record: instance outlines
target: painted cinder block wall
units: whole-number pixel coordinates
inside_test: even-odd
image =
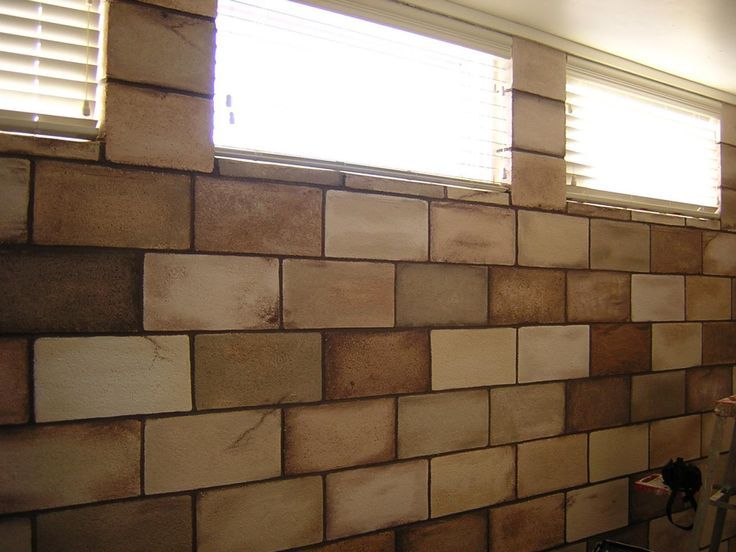
[[[513,183],[511,195],[214,158],[211,132],[215,0],[154,0],[110,4],[103,126],[100,141],[86,143],[0,135],[0,333],[0,550],[191,550],[452,551],[588,550],[603,534],[663,551],[680,550],[685,540],[664,518],[664,500],[632,492],[632,481],[676,456],[697,459],[705,453],[715,399],[731,393],[736,349],[736,235],[734,228],[736,108],[724,107],[723,152],[724,212],[721,223],[565,202],[564,111],[565,54],[520,39],[513,43]]]

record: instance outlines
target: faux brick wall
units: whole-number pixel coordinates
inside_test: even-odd
[[[685,539],[663,518],[665,500],[633,491],[633,480],[662,466],[670,457],[703,458],[710,439],[713,400],[732,393],[736,355],[736,235],[714,222],[568,203],[564,194],[564,54],[521,40],[514,41],[514,141],[511,195],[325,171],[214,158],[210,140],[214,1],[163,0],[111,3],[106,112],[101,140],[90,144],[0,134],[0,332],[0,549],[9,551],[94,550],[198,551],[311,549],[325,552],[589,550],[603,534],[663,551],[681,550]],[[733,108],[724,117],[724,153],[736,148]],[[155,49],[166,67],[150,58]]]

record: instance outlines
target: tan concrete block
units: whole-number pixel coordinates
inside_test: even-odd
[[[512,328],[499,328],[495,329],[439,330],[431,331],[432,361],[432,389],[436,390],[469,387],[474,387],[515,383],[516,379],[516,330]]]
[[[322,541],[323,506],[322,479],[318,477],[305,477],[296,479],[282,480],[211,491],[202,492],[197,502],[197,550],[201,552],[219,552],[225,550],[250,550],[254,552],[267,552],[295,547],[301,547]]]
[[[98,550],[108,552],[127,552],[133,550],[144,550],[148,552],[184,552],[192,549],[192,505],[190,496],[176,496],[162,498],[137,500],[52,512],[39,515],[37,525],[38,551],[75,552],[82,550]]]
[[[525,211],[519,211],[518,216],[519,247],[518,258],[519,265],[577,268],[588,268],[588,219],[548,213]]]
[[[378,399],[292,408],[285,411],[285,471],[289,474],[328,470],[391,460],[395,457],[395,401],[391,399]]]
[[[702,232],[689,228],[680,228],[656,225],[651,227],[651,272],[688,273],[700,273],[702,269]]]
[[[697,228],[709,230],[720,230],[720,221],[717,219],[707,218],[709,219],[693,218],[687,218],[685,222],[687,227]]]
[[[677,324],[652,324],[652,370],[666,370],[684,368],[700,365],[702,357],[702,325],[695,323],[681,323]]]
[[[682,227],[686,226],[686,219],[684,216],[667,214],[663,213],[658,213],[643,211],[632,210],[632,220],[640,222],[665,225],[670,226],[677,226]]]
[[[683,276],[648,275],[633,274],[631,285],[631,314],[633,322],[642,321],[680,321],[685,319],[685,282]]]
[[[736,234],[723,232],[705,232],[703,235],[703,272],[707,274],[736,276]]]
[[[398,326],[476,325],[485,324],[487,320],[487,296],[488,288],[486,267],[433,264],[399,264],[397,268],[396,321]]]
[[[565,52],[551,48],[547,46],[518,37],[513,37],[512,44],[512,86],[514,90],[520,90],[564,102],[566,98],[566,69],[567,57]]]
[[[515,237],[515,215],[514,210],[480,205],[456,203],[441,203],[433,202],[431,206],[431,257],[433,261],[444,262],[514,265],[516,244]]]
[[[272,254],[317,256],[321,255],[322,219],[322,194],[320,190],[292,185],[282,185],[263,182],[249,183],[203,177],[197,179],[195,189],[195,247],[199,250]]]
[[[537,323],[561,323],[565,321],[565,275],[564,271],[516,267],[490,267],[489,272],[489,310],[491,323],[502,325]]]
[[[556,435],[564,432],[565,400],[565,389],[563,383],[550,383],[508,387],[492,389],[490,393],[490,438],[493,445],[523,441]],[[519,405],[534,405],[534,408],[519,408]]]
[[[571,215],[577,215],[595,218],[601,218],[615,220],[621,220],[626,221],[631,220],[631,211],[624,208],[609,207],[572,201],[567,201],[567,213]]]
[[[0,521],[0,549],[9,552],[32,552],[32,533],[31,520],[28,518],[22,518],[10,518]]]
[[[650,246],[650,234],[648,225],[616,221],[593,219],[590,227],[591,239],[591,268],[598,269],[619,270],[637,272],[649,272]]]
[[[106,36],[107,43],[106,71],[107,77],[128,81],[149,84],[207,94],[213,94],[214,76],[214,58],[215,26],[213,21],[176,14],[141,5],[112,2],[108,10]]]
[[[140,466],[141,424],[137,420],[56,425],[30,426],[0,433],[0,486],[3,490],[3,498],[0,502],[0,514],[42,509],[135,496],[140,492]]]
[[[569,271],[567,277],[567,313],[569,322],[625,322],[629,319],[630,297],[630,279],[628,274],[609,272],[583,271]]]
[[[428,256],[428,205],[425,201],[407,198],[338,191],[328,191],[326,198],[325,247],[327,256],[340,257],[397,260],[426,260]]]
[[[115,247],[182,249],[190,246],[191,187],[188,176],[146,171],[133,171],[83,164],[61,163],[53,161],[42,161],[37,164],[35,181],[33,238],[36,243],[56,245],[85,245]]]
[[[563,493],[501,507],[490,510],[490,540],[493,551],[518,551],[545,550],[564,542],[565,524],[565,498]]]
[[[723,188],[721,190],[721,224],[723,229],[732,231],[736,230],[736,190],[732,190]]]
[[[705,455],[709,454],[713,436],[714,426],[716,419],[716,415],[712,412],[707,412],[702,414],[701,423],[701,452]],[[722,437],[719,447],[719,452],[726,452],[730,449],[734,427],[735,418],[724,418],[724,427],[722,431]]]
[[[498,447],[436,457],[431,460],[432,485],[431,490],[431,509],[432,517],[438,517],[453,513],[482,507],[512,499],[515,493],[514,484],[515,464],[513,447]]]
[[[632,421],[640,421],[685,414],[685,372],[679,371],[649,375],[638,376],[632,377]]]
[[[591,483],[646,470],[648,466],[649,441],[648,423],[592,432],[590,436],[589,470]]]
[[[274,328],[279,324],[279,300],[278,259],[266,258],[200,255],[147,254],[145,258],[143,291],[144,299],[144,325],[147,330],[176,330],[197,329],[214,330],[231,329]]]
[[[625,526],[628,522],[628,479],[619,479],[587,487],[567,493],[566,537],[568,542]]]
[[[488,518],[485,511],[477,511],[454,517],[400,528],[397,532],[398,549],[404,552],[424,552],[430,550],[434,552],[454,552],[458,550],[471,551],[487,550],[488,530]],[[364,549],[360,552],[382,552]],[[390,552],[395,549],[391,548]]]
[[[321,337],[319,333],[238,333],[196,335],[195,340],[195,398],[198,409],[203,409],[319,401],[322,397],[321,352]]]
[[[565,106],[564,102],[541,97],[515,90],[512,95],[512,148],[553,155],[562,158],[565,154]]]
[[[25,339],[5,338],[0,340],[0,389],[3,389],[3,399],[0,403],[0,425],[26,423],[29,419],[30,394],[29,389],[30,378],[29,374],[28,345]]]
[[[0,137],[0,151],[11,154],[24,155],[34,155],[69,159],[98,160],[100,152],[100,142],[92,141],[72,141],[61,138],[51,138],[4,133]]]
[[[720,138],[722,143],[724,143],[736,146],[736,105],[721,103],[721,125]]]
[[[651,520],[649,524],[649,534],[648,534],[650,546],[657,547],[653,550],[665,550],[669,552],[687,552],[690,548],[689,544],[690,538],[683,538],[683,531],[671,524],[665,515]],[[693,517],[690,512],[677,512],[673,514],[673,521],[681,525],[685,525],[692,523]]]
[[[394,266],[388,263],[344,262],[314,260],[296,260],[288,259],[283,261],[283,299],[284,325],[288,328],[367,327],[389,327],[394,325]]]
[[[736,144],[730,144],[722,143],[720,146],[721,168],[721,187],[725,190],[736,190]]]
[[[585,377],[589,376],[589,326],[540,326],[520,328],[518,334],[519,339],[518,374],[518,383]]]
[[[349,188],[374,191],[379,191],[400,194],[434,198],[444,198],[444,193],[443,186],[435,184],[423,183],[400,179],[386,178],[367,175],[353,174],[349,173],[345,175],[345,186]]]
[[[151,419],[147,421],[145,435],[145,494],[170,492],[270,478],[281,474],[281,415],[279,409],[268,409]]]
[[[106,143],[105,153],[108,160],[120,163],[211,172],[214,166],[214,149],[212,141],[212,101],[192,96],[161,92],[144,88],[139,88],[108,82],[105,86],[105,104],[102,129]]]
[[[28,236],[28,208],[30,193],[30,162],[24,159],[0,158],[0,195],[4,199],[0,204],[0,243],[25,243]]]
[[[453,187],[447,187],[447,198],[456,200],[497,205],[510,205],[510,198],[508,192],[492,192],[480,189]]]
[[[488,393],[485,389],[400,397],[398,401],[398,456],[404,458],[486,446],[488,442],[488,430],[489,416]]]
[[[723,278],[696,276],[686,276],[686,314],[687,320],[727,320],[731,318],[731,290],[732,284],[730,278]]]
[[[588,481],[588,443],[586,434],[576,434],[518,444],[518,496],[522,497],[550,492],[556,490],[583,484]]]
[[[427,495],[428,481],[428,464],[426,460],[413,461],[332,473],[326,476],[327,512],[327,538],[332,539],[426,519],[428,515]]]
[[[513,151],[512,156],[512,173],[511,199],[513,204],[517,206],[537,208],[559,211],[564,211],[566,206],[566,184],[565,175],[566,167],[564,159],[549,156],[517,151]]]
[[[689,460],[700,456],[701,430],[700,415],[692,415],[650,422],[650,468],[657,468],[663,466],[671,459],[679,457]]]
[[[160,6],[184,12],[196,14],[208,17],[214,17],[216,12],[216,0],[142,0],[143,2]]]
[[[187,336],[147,336],[138,337],[43,338],[35,341],[34,358],[35,413],[38,422],[192,410],[189,352],[189,340]]]
[[[225,176],[258,180],[271,180],[307,184],[312,184],[328,186],[342,186],[342,173],[333,170],[265,162],[217,157],[217,164],[220,176]]]

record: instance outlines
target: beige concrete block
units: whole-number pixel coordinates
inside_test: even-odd
[[[636,376],[632,377],[631,414],[632,421],[639,421],[685,414],[685,373],[681,371]]]
[[[736,190],[736,144],[730,145],[723,143],[720,145],[721,163],[721,187],[726,190]]]
[[[688,534],[687,538],[683,538],[684,532],[671,524],[665,515],[649,521],[649,544],[653,550],[665,550],[668,552],[687,552],[690,548],[689,543],[690,539]],[[673,515],[673,520],[680,525],[686,525],[693,522],[693,516],[691,512],[675,512]],[[710,538],[710,532],[708,532],[708,543]]]
[[[557,435],[564,432],[565,400],[565,388],[563,383],[550,383],[492,389],[490,393],[490,438],[493,445],[523,441]],[[519,405],[534,405],[533,408],[520,408]]]
[[[615,220],[622,220],[626,221],[631,220],[631,211],[624,208],[612,207],[606,207],[598,205],[568,201],[567,204],[567,214],[585,216],[595,218],[601,218]]]
[[[512,86],[514,90],[520,90],[564,102],[566,98],[566,66],[567,58],[566,53],[535,42],[518,37],[514,37],[512,41]]]
[[[36,167],[34,202],[34,221],[33,238],[35,243],[57,245],[82,245],[155,249],[184,249],[190,247],[191,186],[189,177],[148,171],[133,171],[83,164],[40,161]]]
[[[701,424],[700,415],[686,416],[655,421],[650,423],[650,468],[658,468],[665,465],[671,459],[682,457],[686,460],[694,459],[700,457],[701,433]]]
[[[431,257],[433,261],[445,262],[514,265],[516,244],[515,235],[515,214],[513,210],[480,205],[456,203],[440,203],[434,202],[431,206]]]
[[[284,325],[288,328],[365,327],[389,327],[394,325],[394,266],[388,263],[344,262],[314,260],[296,260],[288,259],[283,261],[283,299]]]
[[[184,12],[196,14],[208,17],[214,17],[216,12],[216,0],[142,0],[143,2],[160,6]]]
[[[693,276],[686,276],[686,314],[687,320],[727,320],[731,318],[731,278],[724,278]]]
[[[333,170],[282,164],[217,157],[217,163],[220,175],[229,177],[246,178],[256,180],[269,180],[329,186],[342,186],[342,173]]]
[[[278,260],[271,258],[195,255],[149,254],[145,256],[143,293],[144,297],[144,325],[147,330],[180,330],[195,329],[214,330],[231,329],[274,328],[278,326],[279,310]]]
[[[512,173],[511,199],[513,204],[517,206],[537,208],[559,211],[564,211],[566,204],[566,179],[565,175],[566,167],[564,159],[549,156],[517,151],[513,151],[512,156]]]
[[[224,550],[247,550],[257,552],[265,552],[309,545],[322,540],[323,506],[322,479],[318,477],[297,478],[202,492],[197,503],[197,538],[196,549],[200,552],[220,552]]]
[[[566,540],[569,542],[628,525],[628,492],[629,486],[628,479],[620,479],[567,492]]]
[[[702,364],[702,325],[695,323],[681,323],[677,324],[652,324],[652,370],[665,370],[685,368]]]
[[[723,232],[705,232],[703,235],[703,272],[707,274],[736,276],[736,234]]]
[[[515,90],[512,95],[512,148],[548,154],[559,157],[565,157],[565,106],[564,102],[541,97]]]
[[[519,247],[518,258],[519,265],[577,268],[588,268],[588,219],[548,213],[525,211],[519,211],[518,216]]]
[[[319,401],[322,396],[322,376],[321,337],[319,333],[301,333],[248,333],[204,334],[195,336],[195,398],[198,409],[203,409]]]
[[[589,464],[590,481],[594,482],[642,471],[648,469],[648,423],[630,426],[591,432],[589,445],[590,449]]]
[[[617,221],[594,219],[591,223],[590,231],[591,235],[591,268],[598,269],[619,270],[635,272],[648,272],[650,261],[650,232],[649,225]]]
[[[720,210],[722,229],[733,231],[736,230],[736,190],[731,190],[723,188],[721,190],[721,212]]]
[[[428,485],[428,464],[426,460],[414,461],[333,473],[326,476],[327,512],[327,538],[332,539],[422,520],[428,517],[427,493]]]
[[[102,131],[106,142],[105,154],[108,160],[120,163],[211,172],[214,166],[214,149],[212,141],[212,115],[213,105],[211,100],[192,96],[161,92],[149,89],[133,87],[115,83],[106,83],[105,88],[105,102]]]
[[[112,2],[109,7],[107,19],[106,75],[110,78],[155,85],[212,95],[214,82],[214,58],[215,26],[213,21],[176,14],[141,5]]]
[[[151,419],[147,421],[145,435],[145,490],[147,494],[170,492],[270,478],[281,474],[281,412],[277,409],[268,409]]]
[[[510,205],[510,198],[508,192],[491,192],[480,189],[453,187],[447,187],[447,198],[456,200],[497,205]]]
[[[551,326],[525,327],[519,329],[519,339],[518,378],[519,383],[585,377],[589,376],[589,326]]]
[[[434,198],[444,198],[444,190],[443,186],[435,184],[415,182],[407,180],[379,177],[367,175],[353,174],[349,173],[345,175],[345,186],[349,188],[394,193],[400,194]]]
[[[492,448],[437,457],[431,460],[432,485],[431,490],[431,509],[432,517],[438,517],[457,512],[483,507],[512,499],[514,495],[515,464],[513,446]]]
[[[325,246],[326,256],[396,260],[426,260],[428,255],[428,202],[415,199],[337,191],[328,191],[326,199]]]
[[[586,434],[577,434],[529,442],[518,445],[518,496],[521,497],[545,493],[556,490],[583,484],[588,481],[588,442]]]
[[[140,468],[141,422],[134,420],[107,422],[93,422],[57,425],[25,426],[16,430],[0,433],[0,488],[2,492],[0,503],[0,514],[58,507],[135,496],[140,493]]]
[[[689,227],[705,229],[710,230],[720,230],[720,221],[716,219],[708,219],[690,218],[686,218],[686,226]]]
[[[686,226],[686,218],[682,216],[662,213],[658,213],[632,210],[632,220],[634,221],[672,226],[679,226],[681,227]]]
[[[724,143],[736,146],[736,105],[721,103],[721,125],[720,138],[722,143]]]
[[[289,474],[319,471],[391,460],[395,457],[395,401],[391,399],[377,399],[292,408],[285,411],[285,471]]]
[[[0,152],[19,155],[34,155],[67,159],[98,160],[100,152],[100,142],[92,141],[72,141],[61,138],[51,138],[4,133],[0,137]]]
[[[398,401],[398,456],[404,458],[486,446],[488,442],[488,392],[484,390],[470,390],[401,397]]]
[[[24,159],[0,158],[0,196],[4,199],[0,203],[0,243],[24,243],[28,236],[28,208],[30,193],[30,162]]]
[[[36,420],[40,422],[192,410],[189,352],[189,340],[187,336],[148,336],[138,337],[45,338],[35,341],[34,364],[35,406]]]
[[[516,330],[512,328],[496,328],[498,329],[435,330],[431,332],[432,376],[432,389],[436,390],[469,387],[474,387],[515,383],[516,379]]]
[[[701,426],[701,451],[704,456],[709,454],[712,441],[714,426],[716,419],[716,415],[712,412],[702,413]],[[728,452],[731,443],[734,427],[735,418],[724,418],[725,423],[722,433],[722,438],[719,447],[719,452]]]
[[[31,520],[28,518],[8,518],[0,522],[0,549],[9,552],[32,552],[32,533]]]
[[[680,321],[685,319],[685,284],[683,276],[648,275],[633,274],[631,285],[631,311],[632,321]]]

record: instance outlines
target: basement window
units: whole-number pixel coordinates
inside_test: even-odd
[[[492,183],[506,182],[509,139],[509,97],[505,89],[509,61],[496,53],[509,47],[454,33],[437,32],[437,24],[423,26],[413,17],[377,12],[368,5],[368,14],[358,12],[360,18],[285,0],[220,0],[218,4],[215,94],[214,141],[219,155],[291,163],[403,178],[419,175]],[[396,11],[414,9],[393,3],[377,2]],[[374,17],[386,25],[364,19]],[[353,3],[339,2],[342,8]]]
[[[97,136],[98,109],[97,94],[100,33],[100,0],[3,0],[0,4],[0,130],[4,131],[88,139]]]
[[[701,97],[636,77],[578,61],[568,68],[566,116],[568,197],[578,200],[695,216],[716,216],[720,197],[719,104]]]

